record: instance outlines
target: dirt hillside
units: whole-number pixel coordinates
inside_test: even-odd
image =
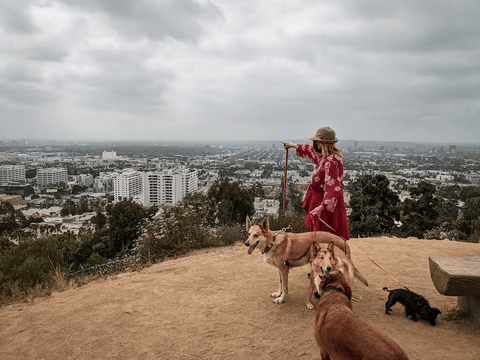
[[[319,349],[314,338],[314,310],[308,310],[305,305],[309,283],[307,266],[290,270],[289,295],[282,305],[275,305],[269,296],[278,289],[278,274],[275,268],[264,263],[261,253],[257,250],[250,256],[242,242],[230,247],[198,251],[189,256],[160,263],[139,272],[127,273],[39,299],[30,304],[15,305],[0,310],[0,359],[228,359],[319,359]],[[360,319],[399,344],[412,360],[480,359],[480,322],[466,324],[444,320],[441,314],[435,327],[424,321],[413,322],[410,318],[405,318],[402,305],[394,305],[392,317],[384,314],[384,304],[388,295],[382,287],[396,288],[400,287],[384,272],[352,248],[352,260],[371,285],[367,288],[357,280],[353,288],[353,310]],[[456,298],[439,295],[430,278],[428,257],[432,255],[480,255],[480,244],[409,239],[383,238],[349,240],[410,289],[425,296],[431,304],[445,312],[448,308],[456,305]]]

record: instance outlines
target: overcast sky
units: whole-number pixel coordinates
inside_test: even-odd
[[[480,142],[480,2],[475,0],[136,0],[0,0],[0,139],[152,140],[284,140],[303,139],[322,126],[332,126],[341,140],[361,140],[435,142]]]

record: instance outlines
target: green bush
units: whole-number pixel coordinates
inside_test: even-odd
[[[424,238],[430,240],[434,239],[437,240],[456,240],[457,235],[455,230],[448,230],[446,229],[442,226],[438,226],[424,233]]]
[[[53,238],[47,238],[34,241],[25,241],[14,247],[11,247],[0,255],[0,293],[4,293],[11,297],[11,292],[16,282],[22,291],[26,292],[47,279],[50,271],[63,267],[63,255],[56,242]]]
[[[145,225],[143,234],[140,241],[142,257],[148,261],[157,260],[182,255],[196,249],[206,248],[218,246],[227,246],[246,239],[245,227],[240,225],[213,227],[211,225],[211,208],[206,201],[203,206],[197,202],[193,203],[191,199],[190,200],[171,208],[166,208],[162,215],[150,221]]]
[[[89,258],[86,264],[86,267],[89,268],[93,267],[107,263],[108,260],[97,253],[93,253]]]
[[[287,212],[285,217],[279,216],[268,216],[269,220],[270,230],[274,231],[286,229],[286,231],[295,233],[308,232],[304,224],[305,217],[305,213],[293,212]],[[258,223],[262,219],[255,219],[254,222]]]
[[[223,226],[215,230],[214,233],[216,246],[226,246],[231,245],[239,241],[245,241],[247,238],[247,234],[245,230],[245,226],[237,225],[232,226]]]
[[[176,206],[171,208],[166,209],[163,215],[147,223],[145,226],[141,241],[143,247],[142,251],[144,256],[148,256],[149,260],[154,259],[163,259],[169,257],[181,255],[195,249],[214,246],[214,238],[207,224],[206,217],[200,211],[193,209],[186,209],[180,206]]]

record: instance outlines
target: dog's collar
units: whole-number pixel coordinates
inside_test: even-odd
[[[269,245],[265,247],[265,248],[262,252],[262,254],[264,254],[270,251],[273,246],[273,244],[269,244]],[[272,243],[276,241],[276,237],[274,234]]]
[[[320,297],[318,298],[320,298],[325,294],[329,292],[339,292],[343,294],[345,293],[341,290],[337,288],[333,287],[328,287],[324,289],[320,295]]]

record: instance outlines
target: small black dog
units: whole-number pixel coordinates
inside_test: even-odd
[[[385,304],[385,313],[390,315],[391,307],[398,302],[405,306],[405,316],[411,316],[413,321],[417,321],[417,313],[423,320],[427,320],[432,326],[436,325],[436,321],[438,314],[442,314],[440,310],[436,308],[432,308],[424,297],[409,290],[399,289],[389,290],[386,286],[382,289],[389,292],[388,300]]]

